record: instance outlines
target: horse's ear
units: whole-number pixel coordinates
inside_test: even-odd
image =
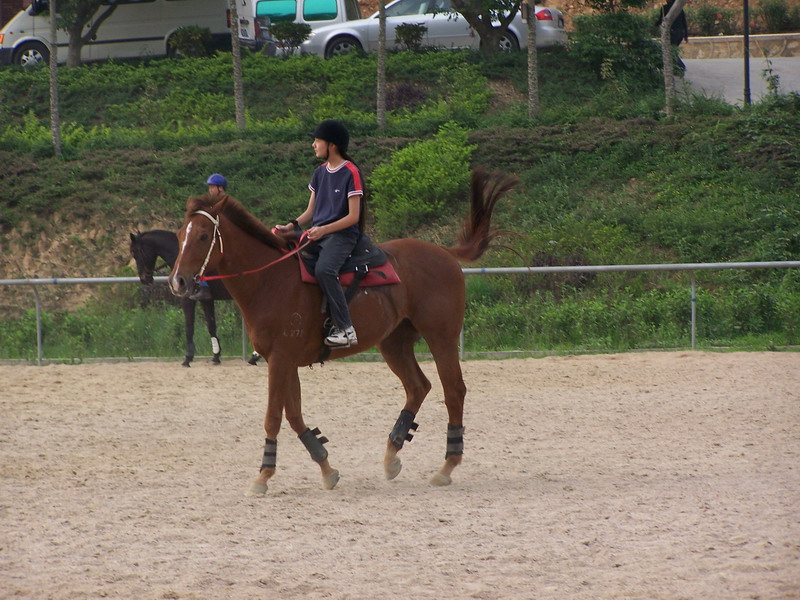
[[[226,193],[219,202],[215,204],[213,208],[216,215],[220,215],[225,208],[227,204],[229,197]]]
[[[130,236],[131,242],[136,242],[137,240],[137,235],[132,233],[130,233]]]

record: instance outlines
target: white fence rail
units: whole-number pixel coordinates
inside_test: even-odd
[[[519,274],[532,274],[614,272],[668,271],[691,271],[691,349],[696,348],[696,283],[694,271],[705,270],[782,268],[800,268],[800,261],[768,261],[763,262],[693,263],[615,265],[575,266],[520,267],[496,268],[462,268],[464,275]],[[99,277],[95,278],[43,278],[21,279],[0,279],[0,286],[33,285],[36,306],[37,340],[37,365],[43,364],[42,337],[41,303],[38,291],[38,286],[51,285],[103,284],[139,283],[138,277]],[[243,328],[243,357],[247,356],[247,341]],[[155,282],[167,282],[167,276],[153,278]],[[464,333],[462,328],[461,353],[463,359]]]

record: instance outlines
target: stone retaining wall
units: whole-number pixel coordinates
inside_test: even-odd
[[[680,46],[682,58],[690,59],[729,58],[740,58],[744,56],[743,35],[733,36],[695,37]],[[791,34],[762,34],[749,36],[750,56],[755,57],[786,57],[800,56],[800,32]]]

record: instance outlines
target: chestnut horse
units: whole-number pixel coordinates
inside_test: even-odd
[[[306,426],[301,412],[301,391],[298,368],[319,361],[324,316],[321,312],[322,294],[318,286],[301,282],[296,256],[286,256],[287,244],[229,196],[211,205],[207,197],[189,198],[182,228],[178,233],[180,252],[168,281],[174,294],[184,297],[191,294],[206,270],[215,269],[226,277],[222,280],[241,310],[252,345],[268,362],[268,400],[264,426],[266,438],[261,469],[248,492],[252,495],[264,495],[268,480],[275,474],[277,441],[283,415],[321,469],[323,488],[332,489],[339,480],[339,473],[329,465],[324,436]],[[350,309],[358,336],[358,346],[331,350],[332,360],[377,346],[390,369],[401,379],[406,395],[405,405],[390,434],[384,459],[384,470],[388,480],[398,476],[402,466],[397,454],[416,428],[415,417],[432,386],[415,359],[414,344],[421,337],[425,339],[433,357],[444,392],[448,418],[445,464],[431,479],[433,485],[449,485],[453,469],[461,463],[463,451],[463,407],[466,390],[459,361],[459,339],[465,311],[465,284],[460,262],[475,261],[484,254],[494,236],[489,224],[496,202],[518,181],[474,170],[471,182],[471,209],[455,246],[448,248],[415,239],[398,239],[380,245],[395,267],[402,283],[362,289],[351,300]]]

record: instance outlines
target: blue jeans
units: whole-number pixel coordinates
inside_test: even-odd
[[[353,326],[344,292],[339,281],[339,271],[344,263],[355,247],[360,235],[358,231],[340,231],[328,235],[316,242],[318,257],[314,271],[314,275],[327,299],[332,320],[338,328],[343,329]]]

